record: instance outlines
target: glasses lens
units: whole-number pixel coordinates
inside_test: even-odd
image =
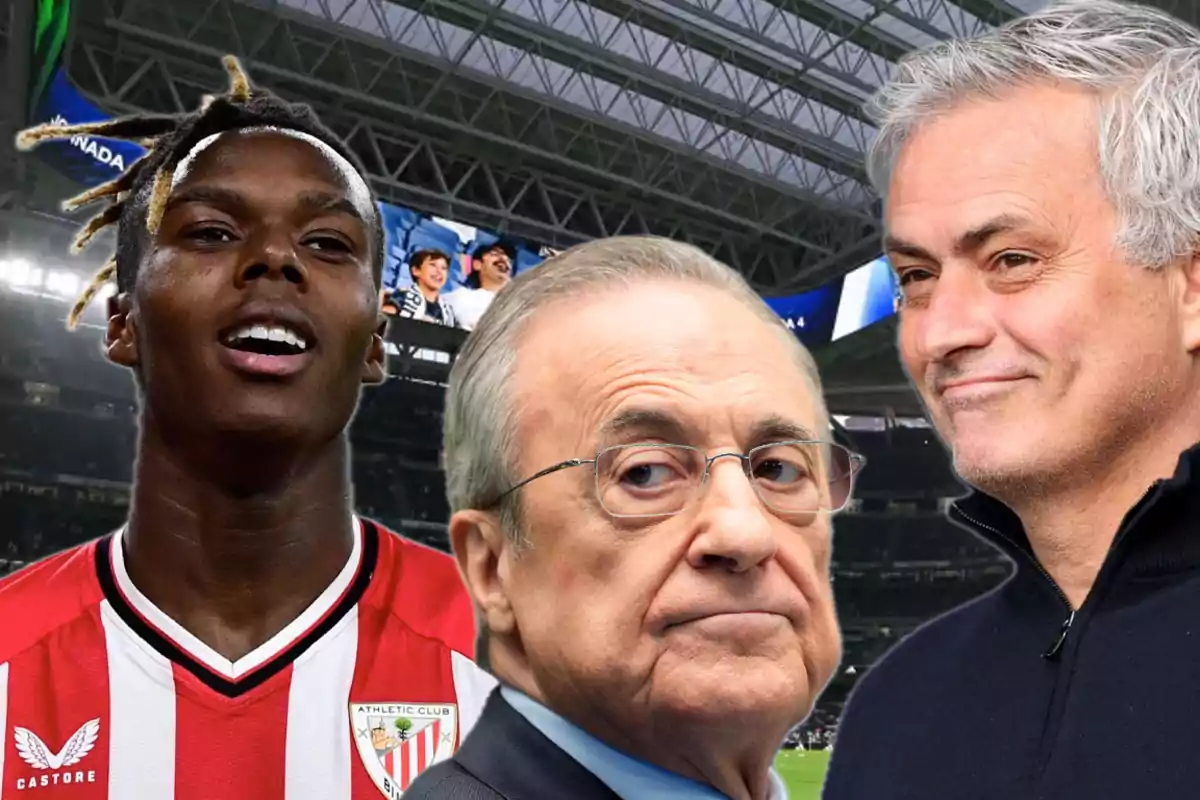
[[[772,509],[786,513],[811,513],[821,511],[840,511],[846,504],[850,496],[853,475],[851,454],[838,444],[810,442],[789,442],[762,446],[752,451],[749,465],[754,485],[762,501]],[[828,448],[828,463],[825,456]]]
[[[831,444],[830,474],[828,480],[831,506],[831,510],[838,511],[845,507],[850,499],[852,491],[855,467],[854,457],[849,450],[839,444]]]
[[[662,445],[627,445],[613,447],[601,452],[596,463],[596,489],[600,503],[610,515],[628,517],[650,517],[671,515],[681,511],[690,501],[703,474],[705,458],[696,450],[682,446]]]

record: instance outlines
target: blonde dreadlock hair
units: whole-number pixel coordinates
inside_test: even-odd
[[[272,127],[304,133],[322,141],[350,163],[362,175],[366,174],[353,152],[322,123],[309,105],[290,103],[269,92],[253,89],[237,58],[228,55],[221,60],[229,78],[229,90],[223,95],[205,95],[197,111],[176,115],[144,115],[73,125],[44,124],[21,131],[16,138],[17,148],[28,151],[42,142],[84,135],[136,142],[148,148],[147,154],[129,166],[120,176],[63,202],[63,209],[70,211],[107,199],[107,207],[87,221],[76,236],[71,250],[80,252],[100,231],[117,224],[117,245],[115,253],[92,279],[66,318],[68,327],[74,328],[83,312],[105,285],[114,280],[120,293],[132,290],[148,239],[157,234],[169,199],[175,169],[199,143],[213,135],[247,128]],[[374,257],[377,283],[382,269],[383,230],[376,216]]]

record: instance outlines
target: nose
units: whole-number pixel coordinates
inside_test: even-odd
[[[990,343],[995,333],[990,304],[992,298],[984,282],[975,270],[948,266],[942,272],[924,307],[904,312],[901,316],[902,340],[907,340],[925,363],[934,363],[944,361],[960,351],[982,348]]]
[[[286,231],[276,230],[267,230],[248,240],[245,258],[238,270],[235,283],[241,289],[253,282],[262,279],[284,280],[303,289],[307,287],[309,275],[297,253],[291,236]]]
[[[773,558],[778,548],[772,515],[759,499],[740,463],[731,458],[716,460],[711,464],[696,520],[697,530],[689,546],[688,561],[696,569],[719,569],[737,573],[745,572]]]

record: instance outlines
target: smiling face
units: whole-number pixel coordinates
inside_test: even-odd
[[[1187,385],[1192,367],[1182,320],[1181,270],[1173,266],[1156,272],[1129,263],[1117,246],[1118,218],[1098,172],[1097,99],[1084,91],[1035,85],[995,99],[966,102],[919,129],[901,151],[887,198],[888,257],[899,275],[906,299],[900,314],[899,349],[903,360],[964,480],[997,494],[1101,474],[1113,467],[1131,443],[1153,437],[1155,427],[1189,401]]]
[[[512,631],[549,706],[580,719],[602,719],[632,737],[669,726],[754,725],[756,730],[783,732],[806,714],[838,662],[840,649],[829,575],[831,529],[829,515],[815,513],[786,519],[765,508],[736,458],[714,461],[702,494],[677,515],[660,519],[614,519],[598,504],[591,467],[564,470],[533,481],[520,490],[522,528],[531,545],[520,553],[507,549],[498,568],[512,609]],[[793,345],[740,302],[713,288],[669,281],[642,283],[611,293],[575,298],[540,312],[521,339],[513,386],[522,477],[571,457],[586,458],[608,445],[654,442],[690,445],[711,453],[747,451],[757,445],[817,433],[823,422],[809,381],[797,363]],[[643,454],[633,454],[632,481],[670,479],[670,461],[651,468]]]
[[[512,275],[512,263],[506,251],[501,246],[495,246],[479,255],[478,261],[481,287],[493,291],[497,291],[508,283]]]
[[[225,133],[197,154],[172,190],[160,228],[146,248],[133,293],[117,299],[108,334],[110,359],[139,371],[147,414],[205,435],[236,433],[324,442],[340,434],[352,416],[362,382],[383,379],[383,354],[373,262],[373,209],[370,200],[324,152],[305,140],[276,132]]]
[[[448,261],[443,257],[431,256],[423,259],[421,263],[413,267],[411,271],[414,280],[427,297],[436,297],[444,286],[447,280],[449,269]]]

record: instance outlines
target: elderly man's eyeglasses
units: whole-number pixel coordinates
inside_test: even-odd
[[[745,454],[729,452],[708,456],[704,450],[684,445],[662,444],[629,444],[604,448],[592,459],[570,459],[537,472],[499,495],[489,508],[530,482],[565,469],[592,464],[597,498],[605,511],[613,517],[632,518],[664,517],[679,513],[700,495],[713,463],[719,458],[738,458],[759,499],[771,510],[787,515],[839,512],[850,500],[855,476],[867,462],[865,458],[834,442],[795,440],[757,446]]]

